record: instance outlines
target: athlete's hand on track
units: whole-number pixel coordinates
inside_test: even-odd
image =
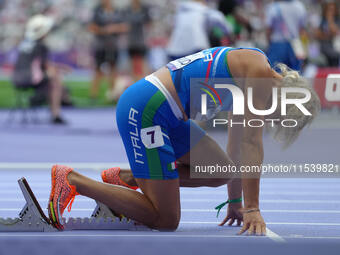
[[[228,225],[231,226],[233,225],[235,221],[237,222],[237,226],[240,226],[242,221],[243,221],[243,217],[241,212],[242,208],[242,204],[241,202],[239,203],[230,203],[228,204],[227,215],[223,221],[219,224],[219,226],[223,226],[224,224],[228,222]]]
[[[250,235],[256,234],[257,235],[266,235],[266,225],[260,212],[261,211],[252,211],[254,212],[244,213],[243,214],[243,222],[244,220],[243,226],[239,233],[237,234],[242,234],[247,231],[247,234]],[[243,211],[246,212],[245,208]]]

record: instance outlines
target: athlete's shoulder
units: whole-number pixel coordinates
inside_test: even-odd
[[[262,50],[255,48],[234,48],[228,55],[228,64],[233,77],[263,76],[271,70],[270,64],[269,63],[267,57]]]
[[[205,53],[207,53],[212,52],[210,53],[218,52],[223,51],[221,50],[226,51],[234,48],[231,47],[221,46],[217,47],[209,48],[202,51]]]

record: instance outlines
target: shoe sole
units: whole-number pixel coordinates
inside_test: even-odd
[[[55,195],[55,191],[56,181],[55,183],[56,177],[56,170],[57,166],[56,165],[52,167],[51,175],[52,185],[52,187],[50,197],[52,197],[52,198],[49,202],[48,208],[49,207],[48,213],[49,211],[49,216],[51,220],[53,226],[57,228],[58,230],[62,230],[63,228],[62,224],[61,226],[60,224],[58,219],[57,219],[53,203]]]
[[[103,182],[108,183],[106,176],[106,170],[102,171],[101,175],[102,179]]]

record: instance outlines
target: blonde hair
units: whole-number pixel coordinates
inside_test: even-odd
[[[274,139],[282,143],[283,147],[286,148],[292,144],[298,137],[300,133],[304,127],[311,124],[315,117],[320,111],[320,101],[318,96],[314,90],[306,79],[300,76],[299,72],[291,69],[284,64],[279,64],[275,67],[280,70],[280,74],[282,75],[281,87],[297,87],[307,89],[311,92],[311,99],[303,105],[312,115],[305,115],[294,105],[288,103],[286,110],[286,116],[282,116],[282,119],[293,119],[297,121],[296,127],[284,127],[281,125],[277,125],[274,127],[272,129]],[[289,93],[289,98],[296,99],[304,97],[301,93]],[[281,97],[281,93],[279,93],[279,97]]]

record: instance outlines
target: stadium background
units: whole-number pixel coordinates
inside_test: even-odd
[[[73,101],[77,107],[90,107],[91,103],[87,99],[93,64],[93,59],[91,55],[91,45],[93,37],[87,28],[87,24],[91,20],[93,8],[97,5],[97,1],[85,0],[61,0],[57,1],[41,0],[0,0],[0,107],[10,108],[14,106],[14,94],[10,79],[13,66],[17,56],[17,47],[23,36],[26,23],[31,16],[38,13],[45,13],[52,17],[56,20],[56,27],[46,40],[52,52],[50,58],[54,61],[69,65],[73,70],[64,77],[64,84],[70,88]],[[151,0],[141,1],[149,7],[151,23],[146,32],[146,39],[149,50],[147,57],[150,70],[154,70],[167,63],[166,47],[173,24],[173,17],[177,1],[163,0],[149,1]],[[266,39],[265,22],[265,6],[272,1],[266,0],[237,0],[237,13],[246,19],[251,28],[251,32],[243,26],[238,30],[237,35],[233,35],[232,45],[239,46],[254,46],[266,50],[268,43]],[[307,19],[307,36],[302,38],[304,45],[308,51],[308,65],[305,65],[302,71],[305,76],[312,78],[316,76],[318,66],[326,66],[324,59],[320,53],[318,41],[314,36],[314,31],[318,28],[321,21],[321,0],[302,0],[308,12]],[[120,52],[118,65],[121,79],[118,80],[118,88],[132,82],[126,76],[130,70],[129,61],[126,47],[128,38],[122,34],[119,39]],[[104,83],[101,89],[99,103],[95,106],[110,105],[104,96],[106,87]],[[118,8],[125,8],[129,6],[130,0],[120,1],[115,0],[114,5]],[[217,7],[217,0],[211,0],[207,2],[213,7]]]

